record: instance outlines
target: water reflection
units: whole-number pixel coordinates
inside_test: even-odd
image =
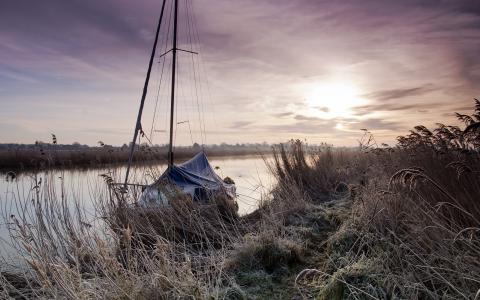
[[[95,216],[94,202],[101,197],[105,197],[106,187],[104,180],[100,175],[107,174],[121,183],[125,172],[125,167],[110,168],[90,170],[62,170],[46,172],[38,174],[21,174],[13,176],[4,174],[0,180],[0,201],[2,216],[0,224],[0,238],[2,246],[1,252],[10,252],[8,233],[5,222],[9,222],[11,214],[17,214],[23,209],[18,205],[21,203],[26,204],[36,198],[36,193],[42,193],[40,199],[48,193],[53,193],[58,197],[65,197],[65,199],[73,199],[84,207],[87,220],[94,220],[100,216]],[[239,211],[241,215],[247,214],[255,210],[258,206],[259,200],[270,190],[273,180],[268,171],[263,158],[256,156],[250,157],[214,158],[209,161],[221,178],[228,176],[234,180],[237,188]],[[130,182],[141,184],[150,184],[166,169],[164,164],[146,166],[135,166],[131,171]],[[42,189],[46,182],[49,182],[50,190]]]

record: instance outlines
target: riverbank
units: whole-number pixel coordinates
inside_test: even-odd
[[[478,234],[480,210],[476,197],[480,194],[480,186],[476,177],[455,175],[457,171],[445,165],[459,153],[440,156],[422,147],[413,149],[397,148],[368,151],[325,151],[307,154],[300,143],[293,143],[290,147],[277,149],[269,169],[279,182],[255,213],[239,218],[232,209],[219,200],[206,208],[183,201],[173,202],[169,211],[144,212],[141,217],[135,211],[132,215],[118,214],[118,207],[104,203],[98,214],[107,216],[109,243],[80,219],[76,221],[60,208],[51,214],[37,210],[37,217],[50,227],[31,228],[18,217],[13,219],[21,234],[16,238],[33,271],[26,278],[38,287],[36,297],[58,295],[68,298],[136,299],[205,298],[224,299],[378,299],[393,298],[398,299],[473,298],[480,288],[480,247]],[[480,158],[476,154],[468,166],[479,167]],[[15,293],[4,278],[3,289]],[[43,205],[53,208],[57,200]],[[145,240],[146,231],[150,238]]]
[[[312,152],[299,141],[275,148],[267,166],[277,182],[270,193],[262,198],[256,211],[240,217],[235,206],[221,198],[212,199],[206,204],[198,204],[181,195],[169,197],[169,206],[149,209],[133,208],[123,193],[111,186],[103,196],[97,197],[95,208],[96,223],[89,222],[80,202],[66,198],[64,192],[34,186],[31,197],[19,201],[20,213],[8,215],[7,220],[17,247],[29,269],[17,276],[0,276],[0,291],[5,296],[27,294],[36,298],[98,299],[398,299],[477,299],[480,293],[480,178],[480,164],[478,123],[471,123],[465,129],[441,125],[433,131],[418,125],[411,134],[400,138],[397,147],[379,147],[374,144],[362,144],[357,151],[322,149]],[[480,115],[480,102],[475,113]],[[18,287],[9,278],[21,283]]]
[[[82,169],[99,168],[104,168],[108,166],[118,166],[125,165],[128,161],[130,152],[128,147],[114,147],[106,145],[99,147],[90,147],[80,146],[74,147],[62,145],[46,144],[25,146],[16,145],[8,147],[0,147],[0,172],[4,173],[11,172],[34,171],[53,169],[71,169],[78,168]],[[179,147],[175,149],[175,159],[180,161],[188,159],[192,157],[203,149],[209,157],[240,157],[269,154],[271,153],[271,147],[267,145],[244,146],[226,145],[221,146],[213,145],[202,148],[200,147]],[[163,146],[149,147],[145,145],[137,147],[132,161],[136,164],[160,163],[168,161],[168,148]]]

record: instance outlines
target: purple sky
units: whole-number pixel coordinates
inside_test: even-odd
[[[177,144],[188,144],[192,141],[212,143],[227,142],[281,142],[293,138],[306,138],[310,143],[328,142],[337,145],[355,145],[363,127],[371,130],[379,141],[392,143],[397,135],[406,133],[414,125],[454,122],[453,112],[469,112],[474,97],[480,97],[480,0],[404,0],[400,1],[378,0],[337,1],[309,0],[179,0],[183,15],[186,1],[192,2],[201,44],[194,46],[202,52],[195,60],[201,96],[194,95],[191,81],[184,80],[179,90],[178,122],[189,120],[192,136],[186,123],[177,125]],[[42,0],[2,0],[0,6],[0,142],[32,143],[36,140],[50,140],[50,132],[57,135],[60,143],[78,142],[92,144],[100,140],[110,144],[121,144],[131,139],[155,28],[161,5],[161,0]],[[165,130],[168,94],[161,92],[156,118],[154,143],[167,143]],[[160,61],[157,57],[143,125],[144,131],[150,131],[159,79]],[[180,68],[193,64],[190,54],[180,54]],[[182,47],[186,47],[186,29],[180,30]],[[201,137],[199,122],[205,125],[207,139]],[[200,112],[196,107],[196,99],[200,100]]]

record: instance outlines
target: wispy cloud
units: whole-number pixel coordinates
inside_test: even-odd
[[[236,121],[232,123],[230,127],[232,129],[243,129],[249,126],[249,125],[253,124],[253,122],[247,121]]]
[[[389,90],[384,90],[366,94],[362,95],[363,98],[369,99],[378,102],[382,102],[400,99],[408,97],[423,95],[433,91],[438,90],[432,85],[426,85],[424,86],[409,88]]]
[[[346,126],[349,129],[358,131],[362,129],[367,129],[372,132],[381,131],[399,132],[401,130],[405,127],[400,123],[383,119],[377,118],[371,118],[369,119],[349,122]]]
[[[209,90],[205,89],[205,118],[209,125],[206,129],[214,134],[209,140],[219,142],[226,138],[240,141],[289,139],[290,135],[299,135],[341,144],[355,139],[354,132],[361,127],[382,131],[388,139],[403,133],[420,122],[428,125],[452,116],[448,112],[458,108],[468,108],[473,97],[480,96],[480,3],[475,0],[440,1],[436,0],[371,0],[332,1],[324,0],[244,0],[240,1],[206,0],[193,3],[201,42],[202,76],[208,76]],[[129,140],[128,128],[133,126],[156,22],[160,11],[160,2],[152,0],[131,1],[127,0],[55,0],[35,1],[0,1],[0,118],[17,117],[9,127],[15,134],[0,134],[0,141],[31,141],[31,134],[22,129],[21,122],[28,120],[46,132],[63,124],[71,129],[71,139],[86,143],[96,143],[95,133],[118,144]],[[333,78],[357,87],[365,103],[353,108],[354,116],[350,119],[320,120],[316,114],[329,114],[327,107],[308,107],[303,104],[307,92],[297,87],[326,82]],[[144,122],[151,122],[158,70],[156,64]],[[194,126],[195,112],[180,109],[181,118],[189,118]],[[155,126],[164,126],[166,102],[161,99],[162,116]],[[81,127],[82,123],[99,129],[87,134]],[[185,32],[181,31],[182,43],[186,43]]]
[[[285,112],[281,113],[278,113],[271,115],[277,118],[282,118],[291,116],[295,113],[291,112]]]

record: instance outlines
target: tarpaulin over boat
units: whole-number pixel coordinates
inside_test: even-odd
[[[203,150],[190,160],[182,164],[173,166],[166,171],[157,182],[145,190],[140,200],[140,205],[152,205],[152,202],[161,203],[169,203],[159,188],[168,183],[173,185],[182,192],[189,195],[196,201],[208,201],[209,198],[222,193],[232,198],[235,198],[235,185],[226,183],[217,175],[211,166]]]

